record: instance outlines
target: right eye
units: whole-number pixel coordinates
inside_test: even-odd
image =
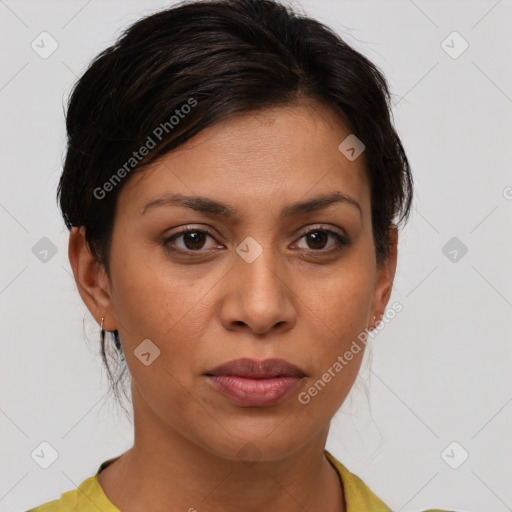
[[[201,252],[206,252],[200,250],[204,248],[206,240],[209,238],[215,239],[212,231],[208,229],[187,228],[171,235],[164,240],[165,247],[171,251],[186,254]],[[174,241],[181,239],[181,247]],[[215,246],[205,249],[210,250],[218,246]]]

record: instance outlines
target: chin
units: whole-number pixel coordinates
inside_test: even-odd
[[[218,438],[203,438],[201,444],[211,453],[217,457],[230,461],[242,461],[249,467],[258,462],[270,462],[280,460],[292,455],[306,442],[306,438],[295,437],[291,437],[289,432],[284,431],[280,432],[264,429],[255,432],[253,424],[251,429],[243,430],[237,429],[238,434],[231,436],[222,429],[223,435]],[[225,430],[231,431],[227,425]],[[278,426],[277,421],[273,428]]]

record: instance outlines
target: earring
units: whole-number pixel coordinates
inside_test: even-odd
[[[102,317],[101,320],[100,328],[101,328],[100,336],[102,344],[102,346],[103,346],[105,338],[105,330],[103,328],[104,317]]]

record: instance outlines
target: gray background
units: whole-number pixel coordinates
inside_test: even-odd
[[[433,507],[500,512],[512,509],[512,399],[511,372],[512,244],[510,234],[512,211],[511,137],[512,81],[510,60],[512,7],[510,1],[309,1],[300,2],[306,11],[332,27],[383,70],[393,90],[395,122],[411,162],[417,186],[412,220],[402,233],[396,282],[391,302],[400,301],[405,309],[377,335],[350,396],[333,421],[327,448],[395,510],[412,511]],[[170,2],[134,1],[28,1],[0,0],[0,17],[2,54],[0,82],[1,153],[0,221],[2,232],[2,259],[0,270],[1,343],[0,448],[0,511],[17,512],[56,498],[96,472],[100,462],[124,452],[132,443],[132,427],[104,396],[109,388],[99,355],[99,329],[82,304],[71,275],[67,257],[67,233],[56,206],[55,193],[64,154],[64,105],[71,86],[93,57],[104,48],[132,21]],[[57,451],[59,457],[45,470],[30,456],[45,441]],[[40,33],[46,30],[59,46],[47,59],[35,52],[32,43],[51,50],[51,40]]]

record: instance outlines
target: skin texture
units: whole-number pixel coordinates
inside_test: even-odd
[[[316,103],[298,103],[289,106],[238,115],[206,129],[183,146],[130,177],[118,197],[110,254],[110,277],[92,257],[79,228],[72,229],[68,252],[79,291],[91,314],[109,331],[118,329],[132,379],[135,437],[134,446],[100,474],[99,480],[108,498],[123,512],[180,510],[217,511],[345,511],[344,493],[337,474],[323,454],[330,421],[347,396],[359,371],[363,349],[305,406],[298,401],[298,392],[308,390],[365,329],[372,325],[373,316],[383,314],[390,295],[395,272],[397,232],[392,226],[390,258],[377,268],[372,234],[370,192],[363,155],[350,162],[337,147],[350,132],[331,110]],[[214,390],[203,373],[240,356],[257,359],[282,358],[299,367],[306,375],[299,389],[280,404],[270,407],[241,407]],[[237,215],[231,219],[169,204],[150,208],[142,214],[145,205],[167,192],[206,197],[231,205]],[[282,219],[278,218],[283,207],[335,191],[349,195],[360,204],[361,212],[349,203],[335,203],[318,210]],[[144,339],[150,339],[161,351],[159,358],[146,367],[133,353]],[[248,264],[234,249],[250,235],[264,250],[254,262]],[[185,228],[203,230],[209,227],[213,233],[196,239],[186,235],[166,244],[189,252],[184,256],[167,250],[165,239]],[[349,238],[351,244],[333,252],[339,244],[332,235],[303,236],[327,228]],[[249,442],[257,463],[247,465],[237,454]]]

